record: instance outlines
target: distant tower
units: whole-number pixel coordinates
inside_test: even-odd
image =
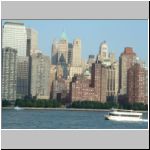
[[[15,22],[5,22],[3,27],[2,40],[2,48],[9,47],[13,48],[17,50],[17,56],[26,56],[27,38],[27,36],[26,29],[23,23]]]
[[[73,47],[72,60],[72,66],[77,67],[81,66],[81,40],[79,39],[75,39],[73,43]]]
[[[72,43],[68,43],[68,64],[72,65],[70,64],[72,64],[72,60],[73,50],[73,44]]]
[[[27,34],[27,56],[33,55],[32,54],[37,52],[38,48],[38,32],[34,29],[30,28],[26,28]]]
[[[106,42],[107,41],[103,41],[100,45],[98,57],[98,59],[97,57],[98,61],[102,61],[101,62],[105,60],[106,59],[108,59],[108,46]]]
[[[67,37],[65,32],[63,32],[61,36],[61,38],[59,42],[58,51],[58,58],[57,56],[58,60],[57,59],[58,63],[59,64],[67,64],[68,62],[68,42]]]
[[[59,45],[58,42],[54,40],[52,44],[51,58],[51,64],[53,65],[57,65],[58,59],[58,49]]]

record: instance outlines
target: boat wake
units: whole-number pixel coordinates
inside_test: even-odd
[[[16,110],[23,110],[23,108],[17,106],[13,108]]]
[[[148,122],[148,119],[142,119],[141,122]]]

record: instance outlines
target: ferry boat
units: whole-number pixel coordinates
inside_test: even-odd
[[[112,109],[112,111],[107,114],[109,115],[105,115],[105,119],[107,120],[122,121],[142,121],[142,116],[143,114],[142,113],[131,110],[126,110],[116,109]]]

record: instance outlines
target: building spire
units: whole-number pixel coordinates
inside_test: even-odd
[[[61,35],[61,39],[66,40],[67,40],[67,36],[64,28],[63,31]]]

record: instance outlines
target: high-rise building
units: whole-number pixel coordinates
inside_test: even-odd
[[[91,63],[95,63],[96,59],[95,61],[95,56],[93,55],[89,55],[89,57],[87,63],[91,65],[93,64]]]
[[[129,103],[142,103],[147,104],[148,100],[147,85],[147,69],[142,65],[144,64],[135,63],[129,70],[128,68],[127,79],[127,92]]]
[[[58,61],[58,50],[59,46],[58,42],[54,40],[52,44],[51,58],[51,64],[53,65],[57,65]]]
[[[26,29],[23,23],[15,22],[5,22],[3,27],[2,40],[2,48],[8,47],[13,48],[17,50],[17,56],[26,56],[26,52],[27,40],[27,36]]]
[[[107,81],[108,79],[107,84],[107,96],[110,96],[115,95],[115,79],[114,81],[115,75],[115,70],[113,66],[109,66],[107,70]]]
[[[32,61],[31,68],[32,68],[31,71],[31,92],[32,96],[38,97],[36,98],[38,99],[49,99],[50,93],[50,82],[49,84],[50,80],[49,81],[50,77],[50,61],[49,56],[46,56],[39,52],[40,53],[36,53],[31,56],[31,63]]]
[[[33,54],[34,52],[35,54],[38,49],[38,33],[35,29],[27,28],[26,27],[27,35],[27,48],[26,55],[29,56]]]
[[[91,68],[93,63],[95,63],[96,59],[95,61],[95,56],[93,55],[89,55],[89,57],[86,64],[86,70],[88,67],[88,69],[91,73]]]
[[[70,43],[68,45],[68,64],[72,65],[70,64],[72,64],[72,60],[73,50],[73,45],[74,44]]]
[[[113,53],[109,53],[108,45],[107,45],[106,41],[105,41],[100,44],[100,46],[99,53],[97,57],[97,62],[101,62],[103,65],[107,66],[107,99],[109,100],[111,97],[111,100],[117,100],[119,84],[119,65],[115,58],[115,54]]]
[[[76,67],[80,67],[81,65],[81,40],[79,39],[75,39],[73,43],[72,59],[72,66]]]
[[[95,99],[96,99],[102,102],[106,102],[107,90],[107,67],[101,63],[94,63],[96,64],[92,64],[91,75],[91,84],[95,89]]]
[[[2,79],[2,83],[1,81],[2,85],[2,90],[1,95],[2,93],[2,99],[9,100],[14,100],[12,101],[16,100],[16,84],[17,72],[16,68],[17,69],[16,63],[17,51],[16,49],[12,49],[12,48],[7,47],[2,49],[2,75],[1,73]]]
[[[109,59],[108,46],[106,42],[107,41],[103,41],[100,45],[99,52],[97,59],[98,61],[103,62],[106,60],[107,61]]]
[[[83,71],[83,65],[81,57],[81,40],[79,39],[75,39],[73,42],[72,52],[71,57],[71,64],[68,68],[68,77],[71,81],[72,79],[72,78],[75,74],[78,75],[76,74],[80,75]]]
[[[126,95],[127,93],[127,72],[130,67],[135,63],[136,59],[136,54],[131,47],[127,47],[123,50],[125,51],[120,55],[119,62],[119,94],[122,95]]]
[[[57,56],[58,60],[57,59],[58,63],[57,61],[58,64],[63,64],[61,65],[69,63],[68,62],[68,44],[67,37],[65,32],[63,32],[61,36],[61,38],[58,45],[59,45],[58,48],[58,58]]]
[[[51,63],[50,68],[50,79],[49,77],[50,81],[50,99],[52,99],[52,93],[53,95],[52,91],[53,93],[52,88],[53,88],[52,85],[53,81],[56,80],[56,74],[57,76],[56,71],[56,65],[52,65]]]
[[[24,98],[24,97],[29,95],[29,57],[25,56],[18,56],[17,59],[17,87],[16,92],[18,100],[20,98]]]

